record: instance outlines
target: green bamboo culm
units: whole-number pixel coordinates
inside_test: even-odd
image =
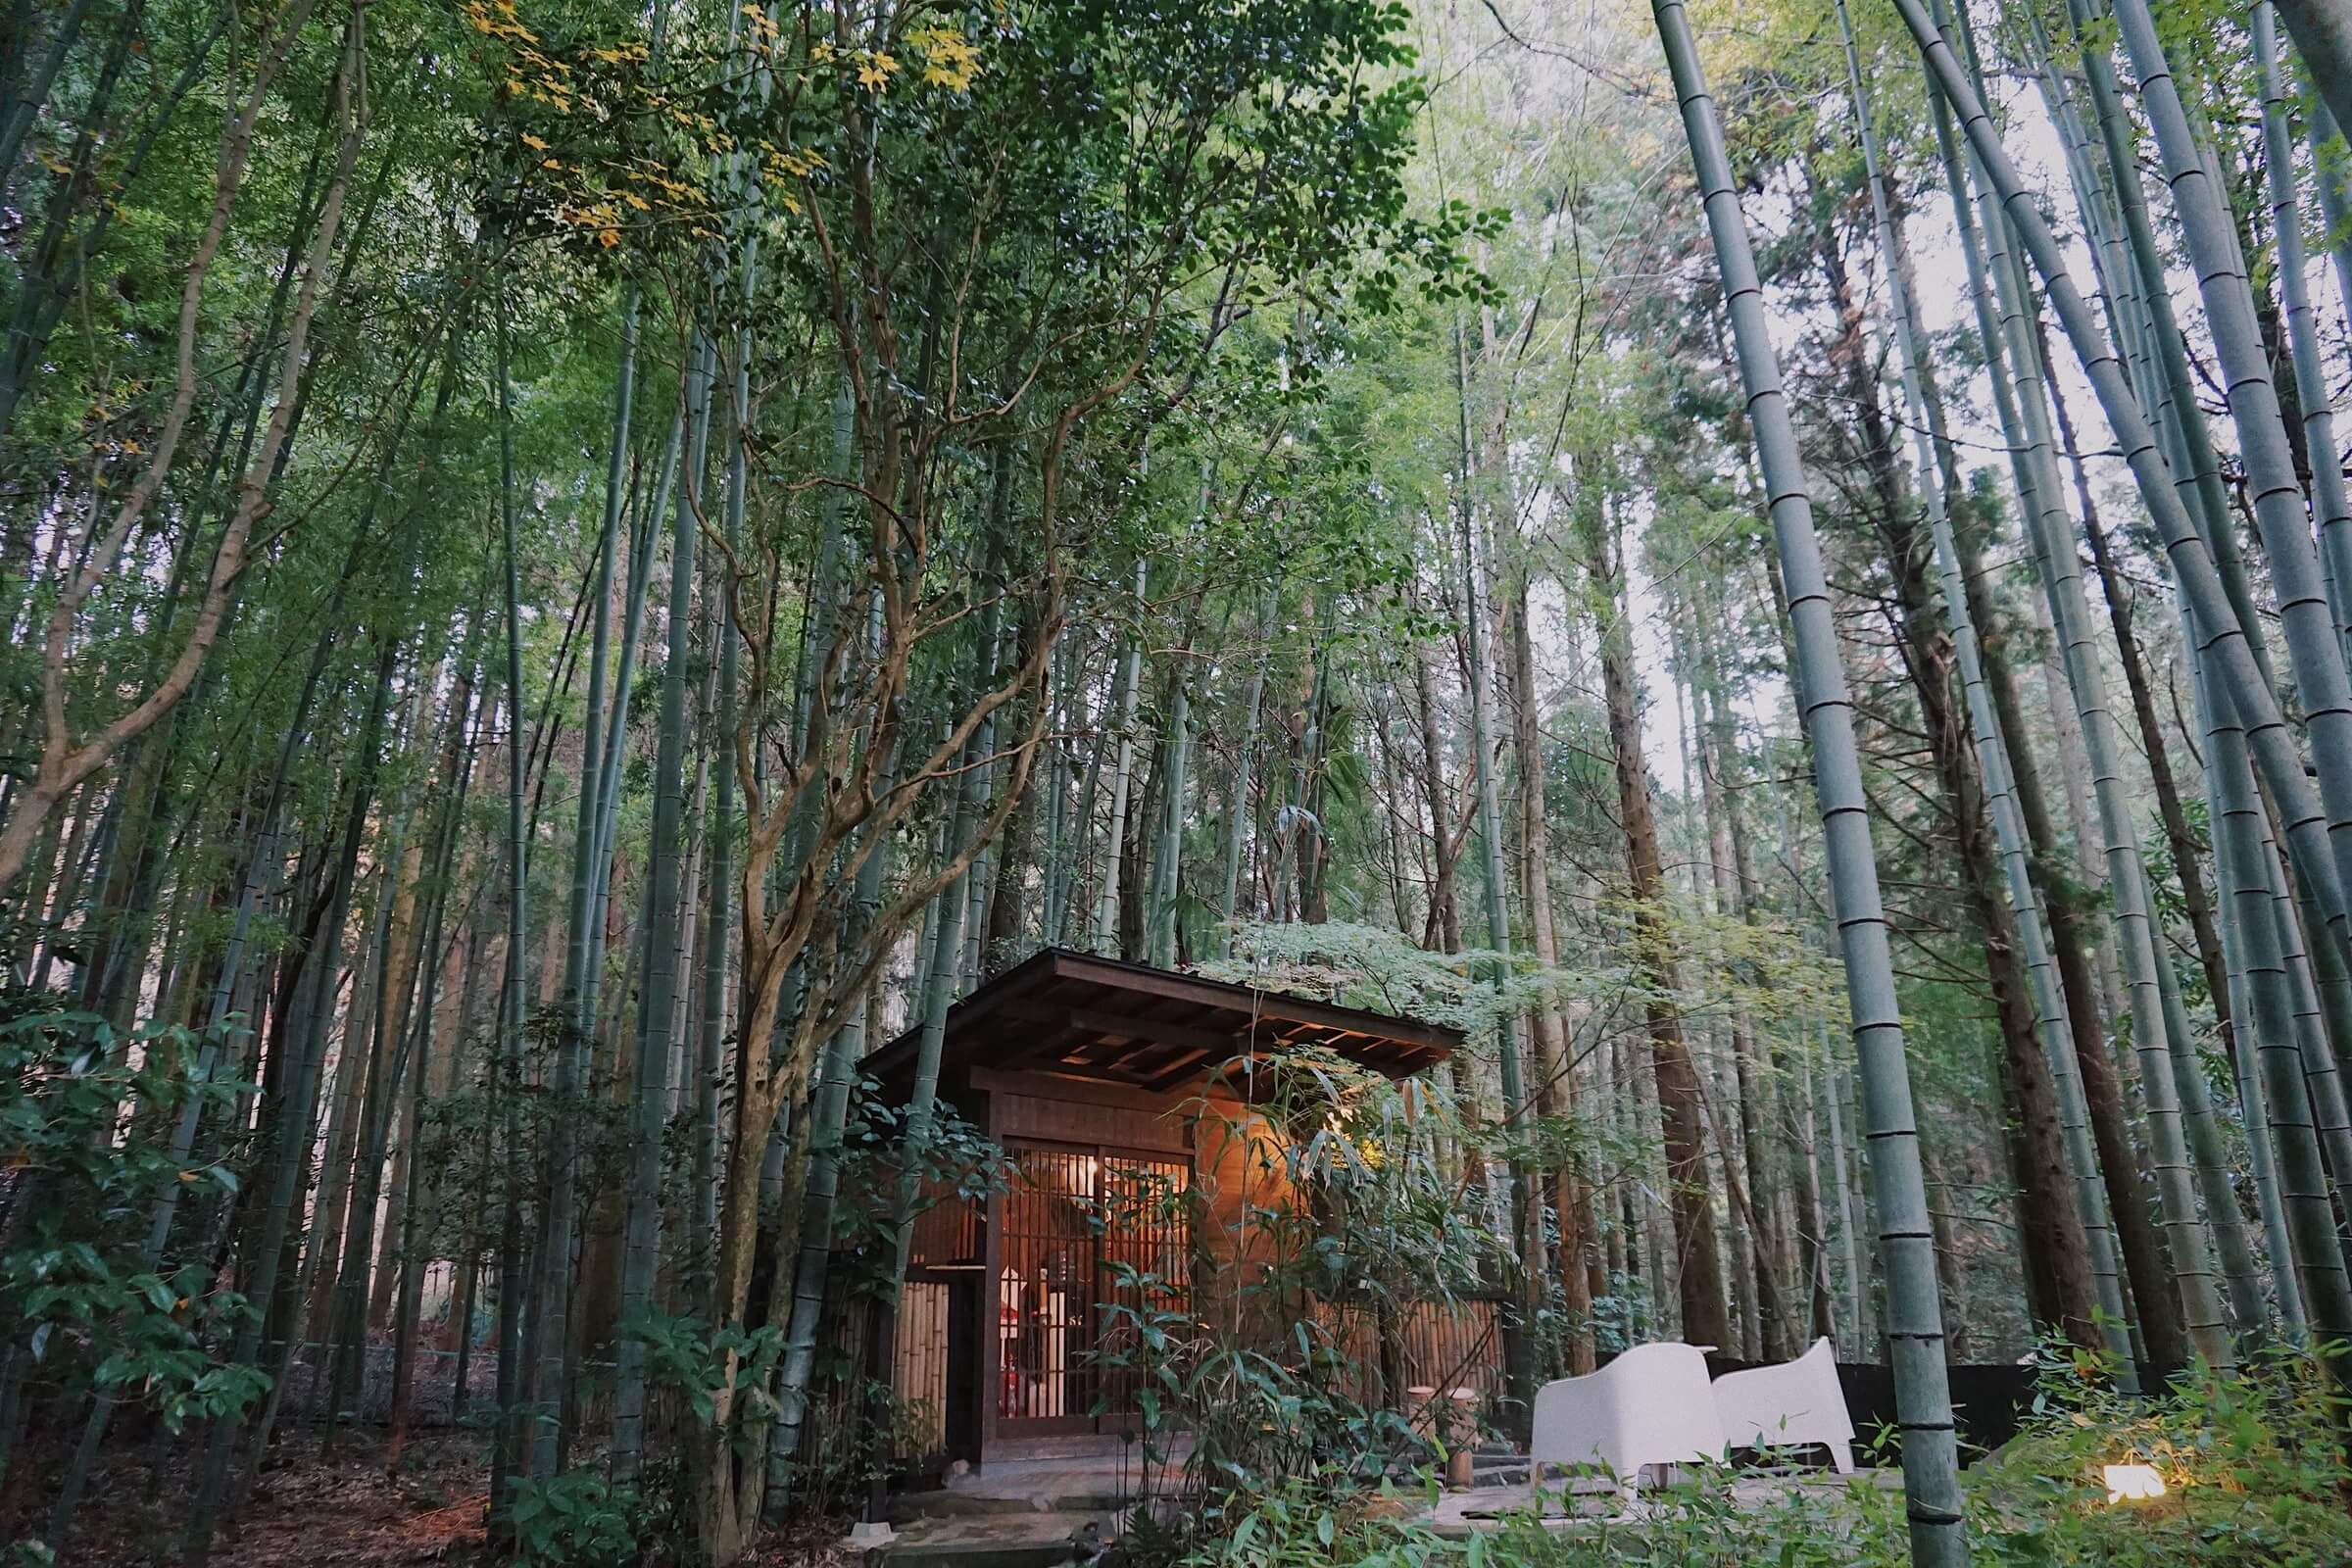
[[[827,1045],[810,1102],[800,1235],[786,1240],[797,1245],[792,1298],[776,1383],[776,1409],[768,1432],[769,1465],[762,1510],[771,1526],[789,1511],[816,1366],[840,1181],[844,1134],[857,1064],[866,1052],[865,1008],[852,1010]],[[892,848],[887,836],[859,862],[850,913],[853,935],[869,928],[880,905]],[[869,656],[881,647],[882,610],[878,590],[871,601],[867,646]],[[899,776],[899,740],[895,740],[880,781],[885,787]],[[904,725],[893,724],[894,734],[904,739]]]
[[[2036,24],[2034,39],[2044,99],[2075,149],[2074,177],[2086,229],[2100,232],[2101,286],[2142,408],[2152,411],[2177,494],[2201,530],[2241,625],[2257,621],[2220,467],[2172,304],[2111,58],[2085,0],[2069,0],[2069,21],[2081,52],[2082,75],[2095,107],[2105,172],[2093,166],[2089,138],[2057,74],[2049,41]],[[2241,1228],[2223,1218],[2231,1206],[2225,1147],[2169,965],[2157,968],[2181,1112],[2230,1293],[2240,1344],[2250,1346],[2265,1337],[2268,1325],[2259,1279]],[[2233,900],[2217,901],[2232,1028],[2252,1017]],[[2275,1257],[2287,1255],[2268,1140],[2257,1131],[2248,1141],[2268,1250]],[[2260,1078],[2241,1055],[2237,1083],[2249,1129],[2264,1128]],[[2289,1271],[2278,1271],[2280,1314],[2292,1333],[2301,1329],[2300,1301]],[[2267,686],[2277,686],[2264,646],[2258,640],[2250,647]],[[2208,764],[2208,799],[2217,800]]]
[[[1760,286],[1718,119],[1681,0],[1652,0],[1722,278],[1787,593],[1860,1071],[1886,1291],[1886,1335],[1894,1378],[1912,1557],[1923,1568],[1960,1568],[1969,1561],[1932,1228],[1884,908],[1880,895],[1848,691],[1838,656],[1829,593],[1798,450],[1763,309]]]
[[[2352,885],[2352,679],[2325,591],[2301,486],[2228,205],[2201,154],[2145,0],[2119,0],[2114,13],[2141,89],[2142,106],[2153,128],[2203,301],[2277,596],[2278,610],[2311,744],[2340,884]],[[2328,914],[2342,925],[2342,885]]]
[[[2183,508],[2199,527],[2240,627],[2260,624],[2235,539],[2230,505],[2181,329],[2171,299],[2166,262],[2160,250],[2141,182],[2132,126],[2123,105],[2104,27],[2088,0],[2068,0],[2069,22],[2079,44],[2082,77],[2092,97],[2108,172],[2128,245],[2131,292],[2138,309],[2144,387],[2134,391],[2164,440],[2164,460]],[[2266,642],[2256,637],[2247,647],[2267,690],[2278,688]]]
[[[2172,565],[2182,596],[2194,612],[2223,689],[2237,707],[2258,771],[2277,801],[2294,858],[2309,871],[2330,923],[2342,929],[2349,914],[2331,838],[2332,825],[2314,795],[2293,736],[2261,671],[2208,549],[2177,493],[2156,436],[2127,378],[2125,368],[2067,271],[2062,252],[2006,153],[1966,74],[1919,0],[1893,0],[1938,86],[1948,97],[2044,287],[2048,298],[2094,389]],[[2352,784],[2352,758],[2343,766]]]
[[[2309,106],[2306,134],[2312,150],[2317,191],[2339,291],[2347,316],[2352,318],[2352,177],[2346,173],[2347,150],[2328,107],[2315,96]]]
[[[2223,846],[2216,842],[2217,883],[2224,890],[2216,905],[2222,920],[2233,1023],[2233,1072],[2248,1154],[2248,1166],[2262,1225],[2265,1248],[2274,1264],[2271,1273],[2275,1304],[2288,1343],[2299,1344],[2308,1336],[2307,1317],[2293,1267],[2278,1267],[2275,1260],[2291,1260],[2293,1252],[2269,1127],[2269,1112],[2256,1060],[2251,983],[2243,962],[2243,936],[2238,932],[2235,901],[2228,896],[2219,865]],[[2206,767],[2210,820],[2221,821],[2209,747]]]
[[[1181,857],[1189,783],[1192,731],[1189,683],[1180,668],[1172,699],[1159,838],[1150,877],[1149,919],[1150,961],[1158,967],[1174,968],[1179,958],[1180,936]]]
[[[1468,374],[1464,337],[1458,318],[1454,329],[1458,430],[1464,471],[1457,506],[1462,554],[1464,623],[1468,650],[1474,771],[1486,871],[1484,893],[1490,945],[1497,956],[1492,980],[1498,997],[1505,983],[1511,943],[1507,910],[1502,826],[1492,740],[1492,669],[1482,613],[1477,524],[1469,481],[1472,460],[1468,415]],[[1512,1225],[1519,1256],[1520,1310],[1531,1319],[1542,1298],[1543,1229],[1535,1175],[1525,1159],[1513,1159],[1511,1189]],[[1525,1092],[1520,1014],[1498,1010],[1496,1039],[1503,1116],[1507,1122],[1522,1118],[1529,1110]],[[1529,1357],[1530,1335],[1513,1336],[1511,1363],[1505,1368],[1509,1398],[1519,1409],[1532,1412],[1536,1371]]]
[[[2337,0],[2281,0],[2280,13],[2299,51],[2310,64],[2321,100],[2338,122],[2352,122],[2352,10]]]
[[[2168,1364],[2185,1359],[2180,1322],[2170,1284],[2171,1268],[2152,1221],[2155,1200],[2123,1123],[2123,1110],[2098,1017],[2073,1018],[2078,1025],[2073,1052],[2088,1095],[2089,1074],[2103,1064],[2111,1078],[2106,1093],[2116,1097],[2106,1116],[2093,1115],[2091,1128],[2100,1155],[2100,1172],[2132,1298],[2132,1342]],[[1969,285],[1972,311],[2000,429],[2004,435],[2021,519],[2039,519],[2045,493],[2055,499],[2057,478],[2031,460],[2034,451],[2009,371],[2010,358],[1990,277],[1992,265],[1970,191],[1970,162],[1962,153],[1949,103],[1931,89],[1930,109]],[[1984,228],[2006,232],[1990,195],[1984,201]],[[1956,462],[1947,466],[1947,483],[1958,479]],[[2057,525],[2062,536],[2072,533],[2071,520]],[[1990,184],[1980,170],[1976,176],[1981,187]]]
[[[1113,776],[1108,839],[1089,948],[1098,955],[1116,951],[1121,864],[1125,849],[1135,747],[1135,723],[1140,694],[1142,651],[1140,630],[1129,636],[1120,657],[1109,712],[1115,725],[1117,764]],[[1134,590],[1140,618],[1149,582],[1149,558],[1137,562]]]
[[[695,600],[695,562],[716,352],[708,329],[697,324],[686,382],[687,438],[672,526],[667,657],[662,679],[655,775],[655,807],[649,847],[645,929],[664,938],[648,942],[638,1026],[640,1042],[631,1119],[619,1306],[624,1325],[653,1310],[660,1249],[662,1143],[678,988],[677,943],[666,938],[681,918],[687,683]],[[633,1483],[642,1469],[648,1402],[648,1349],[642,1337],[623,1331],[616,1350],[610,1467],[614,1482]]]
[[[2251,10],[2251,31],[2258,84],[2264,107],[2264,145],[2279,283],[2308,453],[2337,455],[2330,395],[2309,287],[2306,251],[2299,211],[2289,101],[2277,56],[2275,9],[2270,0],[2258,0]],[[2352,497],[2348,497],[2340,461],[2312,462],[2312,499],[2319,527],[2330,606],[2341,645],[2352,636]]]
[[[2136,1392],[2136,1377],[2114,1227],[2088,1124],[2088,1111],[2074,1053],[2072,1027],[2046,935],[2040,899],[2032,879],[2030,843],[2015,795],[2009,751],[1986,684],[1933,441],[1943,437],[1939,415],[1927,403],[1921,377],[1917,321],[1881,173],[1878,143],[1863,83],[1857,47],[1845,0],[1837,4],[1855,117],[1893,321],[1897,366],[1913,434],[1920,490],[1935,544],[1938,577],[2011,906],[2033,993],[2036,1026],[2057,1091],[2061,1124],[2086,1242],[2105,1342],[2122,1388]]]
[[[2052,438],[2046,367],[2042,367],[2031,289],[2016,256],[2016,227],[1996,196],[1981,150],[1971,165],[1979,184],[1989,273],[2021,422],[2014,436],[2025,523],[2078,713],[2091,777],[2114,912],[2115,933],[2129,987],[2132,1040],[2141,1070],[2149,1159],[2189,1348],[2218,1366],[2234,1361],[2211,1241],[2201,1213],[2175,1070],[2177,1054],[2189,1047],[2168,1027],[2149,890],[2137,829],[2119,766],[2122,747],[2096,650],[2071,519],[2064,505]],[[1971,82],[1982,92],[1973,47],[1963,25],[1950,27],[1969,51]]]
[[[1253,819],[1250,801],[1255,741],[1260,726],[1270,652],[1276,628],[1278,602],[1276,590],[1267,590],[1262,598],[1259,616],[1261,645],[1253,664],[1229,808],[1222,873],[1220,914],[1225,931],[1223,941],[1227,957],[1232,956],[1246,838]]]
[[[2270,853],[2235,709],[2221,697],[2210,668],[2192,660],[2217,811],[2215,843],[2219,866],[2236,912],[2232,929],[2242,945],[2235,965],[2243,969],[2253,1011],[2239,1054],[2253,1050],[2268,1128],[2248,1125],[2249,1140],[2268,1137],[2276,1152],[2275,1173],[2288,1252],[2274,1257],[2283,1314],[2292,1323],[2299,1314],[2288,1303],[2293,1291],[2313,1332],[2321,1339],[2341,1339],[2352,1326],[2352,1296],[2335,1231],[2326,1172],[2304,1079],[2291,989],[2279,933],[2280,906],[2260,865]],[[2194,612],[2187,616],[2193,637]]]

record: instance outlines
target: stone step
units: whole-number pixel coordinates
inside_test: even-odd
[[[1073,1542],[1091,1522],[1105,1540],[1114,1534],[1120,1522],[1117,1513],[1060,1510],[920,1517],[898,1527],[897,1538],[882,1557],[889,1568],[1049,1568],[1073,1560]]]

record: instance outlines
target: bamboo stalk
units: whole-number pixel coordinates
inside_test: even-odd
[[[1887,1335],[1895,1379],[1912,1558],[1924,1568],[1958,1568],[1969,1562],[1933,1238],[1884,907],[1881,904],[1852,717],[1803,470],[1762,305],[1761,290],[1714,102],[1709,96],[1682,0],[1653,0],[1732,318],[1749,420],[1763,473],[1803,679],[1805,711],[1863,1087],[1872,1175],[1878,1198],[1881,1252],[1887,1278]]]
[[[1906,269],[1898,253],[1853,30],[1844,0],[1837,6],[1879,244],[1885,259],[1900,379],[1913,435],[1919,490],[1930,525],[1942,596],[2010,902],[2035,1006],[2035,1024],[2057,1092],[2061,1123],[2106,1341],[2120,1387],[2134,1392],[2136,1376],[2114,1226],[2090,1132],[2087,1107],[2075,1056],[2073,1030],[2045,934],[2043,910],[2031,874],[2031,849],[2015,796],[2009,751],[1988,692],[1934,446],[1944,437],[1941,416],[1926,403],[1920,375],[1921,354]]]

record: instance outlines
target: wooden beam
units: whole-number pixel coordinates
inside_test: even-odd
[[[1101,1077],[1076,1077],[1069,1071],[1048,1063],[1037,1066],[1006,1070],[974,1068],[972,1076],[974,1084],[995,1093],[1018,1095],[1028,1098],[1067,1102],[1090,1106],[1112,1106],[1164,1114],[1172,1108],[1165,1096],[1148,1094],[1136,1086],[1115,1086]]]
[[[1211,1054],[1205,1051],[1186,1050],[1143,1085],[1149,1092],[1167,1093],[1200,1073]]]
[[[1240,1050],[1245,1043],[1243,1036],[1093,1007],[1057,1007],[1022,1002],[1006,1004],[1005,1014],[1033,1023],[1120,1040],[1144,1042],[1204,1052]]]

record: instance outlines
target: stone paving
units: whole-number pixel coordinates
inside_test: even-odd
[[[1114,1537],[1142,1494],[1142,1475],[1132,1456],[1108,1455],[1098,1458],[1001,1462],[951,1478],[943,1491],[894,1494],[890,1506],[897,1537],[883,1555],[890,1568],[1051,1568],[1076,1560],[1076,1544],[1090,1527],[1102,1541]],[[1556,1480],[1539,1492],[1524,1480],[1502,1480],[1488,1466],[1485,1483],[1399,1511],[1441,1535],[1458,1539],[1500,1528],[1505,1521],[1540,1509],[1545,1529],[1569,1531],[1641,1517],[1642,1500],[1626,1504],[1614,1491],[1592,1490],[1571,1494]],[[1850,1484],[1899,1490],[1899,1470],[1863,1470],[1849,1480],[1826,1470],[1742,1473],[1731,1481],[1732,1499],[1742,1508],[1763,1508],[1797,1490],[1834,1494]],[[1182,1477],[1155,1469],[1151,1492],[1164,1498]],[[1524,1459],[1513,1468],[1523,1477]]]
[[[1413,1516],[1440,1534],[1457,1538],[1499,1528],[1505,1520],[1526,1515],[1538,1507],[1538,1490],[1523,1481],[1447,1493]],[[1851,1483],[1898,1491],[1902,1480],[1898,1469],[1862,1469],[1849,1479],[1826,1470],[1740,1474],[1732,1481],[1731,1495],[1736,1505],[1745,1509],[1763,1508],[1797,1490],[1836,1494]],[[1639,1498],[1627,1505],[1614,1491],[1592,1490],[1571,1494],[1557,1481],[1541,1489],[1542,1519],[1546,1529],[1571,1529],[1607,1520],[1638,1519],[1643,1504]]]

